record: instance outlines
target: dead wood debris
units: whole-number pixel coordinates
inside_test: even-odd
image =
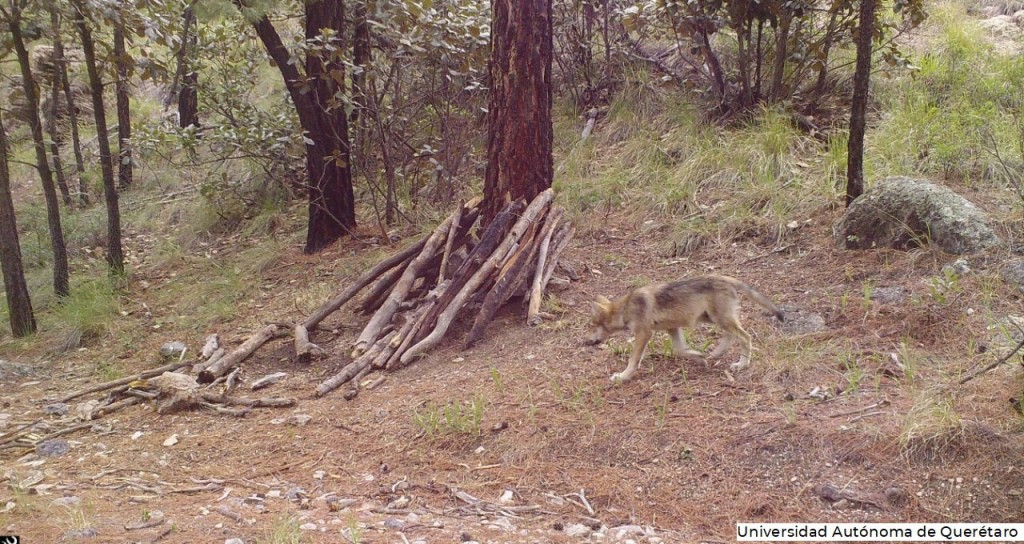
[[[360,307],[363,312],[373,314],[353,345],[349,362],[337,355],[327,361],[342,363],[341,368],[322,382],[315,390],[316,397],[323,396],[347,383],[355,384],[345,392],[345,398],[352,398],[358,393],[360,381],[373,371],[399,369],[423,356],[443,339],[454,322],[474,300],[482,303],[466,341],[466,348],[482,339],[486,328],[497,312],[512,296],[521,295],[529,300],[528,324],[537,325],[551,316],[540,311],[542,296],[555,271],[560,253],[568,246],[576,230],[564,217],[564,210],[553,205],[554,191],[546,190],[529,203],[523,201],[511,202],[484,228],[477,229],[476,242],[470,233],[479,215],[479,198],[461,206],[418,243],[374,268],[314,315],[319,321],[326,317],[325,309],[336,310],[360,289],[376,281]]]

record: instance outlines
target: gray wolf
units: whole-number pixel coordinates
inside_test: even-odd
[[[737,372],[750,364],[751,337],[742,327],[738,316],[740,293],[772,313],[780,321],[785,320],[782,311],[766,297],[742,281],[724,275],[710,275],[651,285],[632,289],[629,293],[613,300],[600,296],[591,304],[592,310],[591,328],[585,342],[592,345],[602,342],[614,333],[628,331],[635,336],[632,353],[627,368],[611,377],[612,382],[625,382],[633,377],[655,330],[669,331],[673,344],[674,356],[704,361],[703,354],[689,347],[683,336],[683,328],[692,328],[702,323],[712,323],[722,329],[724,336],[720,344],[708,356],[712,358],[719,357],[731,348],[735,340],[740,340],[741,356],[730,368]]]

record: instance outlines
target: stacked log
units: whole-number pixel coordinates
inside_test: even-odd
[[[575,229],[564,217],[564,210],[553,205],[553,190],[547,189],[528,203],[522,200],[508,203],[487,226],[478,226],[480,198],[461,205],[427,236],[372,268],[302,322],[293,326],[295,360],[306,363],[326,355],[330,361],[350,359],[339,371],[319,384],[314,394],[321,397],[347,383],[355,384],[345,398],[356,395],[360,381],[372,371],[400,369],[423,356],[443,339],[453,324],[475,300],[482,303],[464,344],[467,348],[480,340],[496,313],[515,294],[529,298],[527,322],[535,326],[549,316],[540,312],[542,296],[562,253],[572,238]],[[310,331],[372,284],[357,308],[370,318],[347,355],[330,354],[310,340]],[[269,339],[287,332],[288,328],[269,324],[231,353],[196,369],[201,384],[220,378]]]
[[[322,396],[350,381],[358,389],[358,381],[369,372],[402,368],[423,356],[443,339],[454,322],[475,299],[483,302],[465,342],[466,348],[479,341],[496,313],[514,294],[523,293],[530,298],[529,322],[536,326],[544,317],[539,310],[545,286],[554,270],[554,265],[574,233],[573,226],[563,219],[563,209],[553,206],[553,191],[548,189],[528,204],[520,201],[510,203],[480,232],[476,243],[469,247],[471,238],[468,234],[479,216],[479,199],[460,207],[419,243],[414,246],[419,251],[406,251],[402,261],[392,260],[389,270],[376,270],[379,282],[364,300],[361,309],[374,313],[352,347],[352,361],[317,387],[316,396]],[[455,254],[464,252],[460,265],[455,266]]]

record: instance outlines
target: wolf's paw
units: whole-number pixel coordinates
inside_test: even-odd
[[[734,372],[740,371],[749,366],[749,360],[742,359],[730,365],[730,370]]]
[[[621,373],[616,373],[611,376],[610,381],[615,384],[620,384],[624,382],[629,380],[630,376],[629,376],[624,372],[619,372]]]

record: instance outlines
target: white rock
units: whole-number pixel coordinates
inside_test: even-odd
[[[508,532],[514,532],[516,528],[509,519],[503,517],[499,517],[490,522],[490,527],[502,530]]]
[[[591,534],[591,529],[585,525],[581,524],[574,524],[567,526],[564,530],[565,534],[570,537],[583,537],[587,536]]]
[[[514,494],[512,490],[505,490],[502,494],[498,500],[499,503],[504,504],[510,504],[514,502]]]
[[[176,445],[179,441],[177,434],[173,434],[163,442],[163,446],[170,447]]]
[[[306,523],[299,526],[300,530],[308,531],[312,531],[317,530],[318,526],[314,523],[309,522],[311,523]]]

